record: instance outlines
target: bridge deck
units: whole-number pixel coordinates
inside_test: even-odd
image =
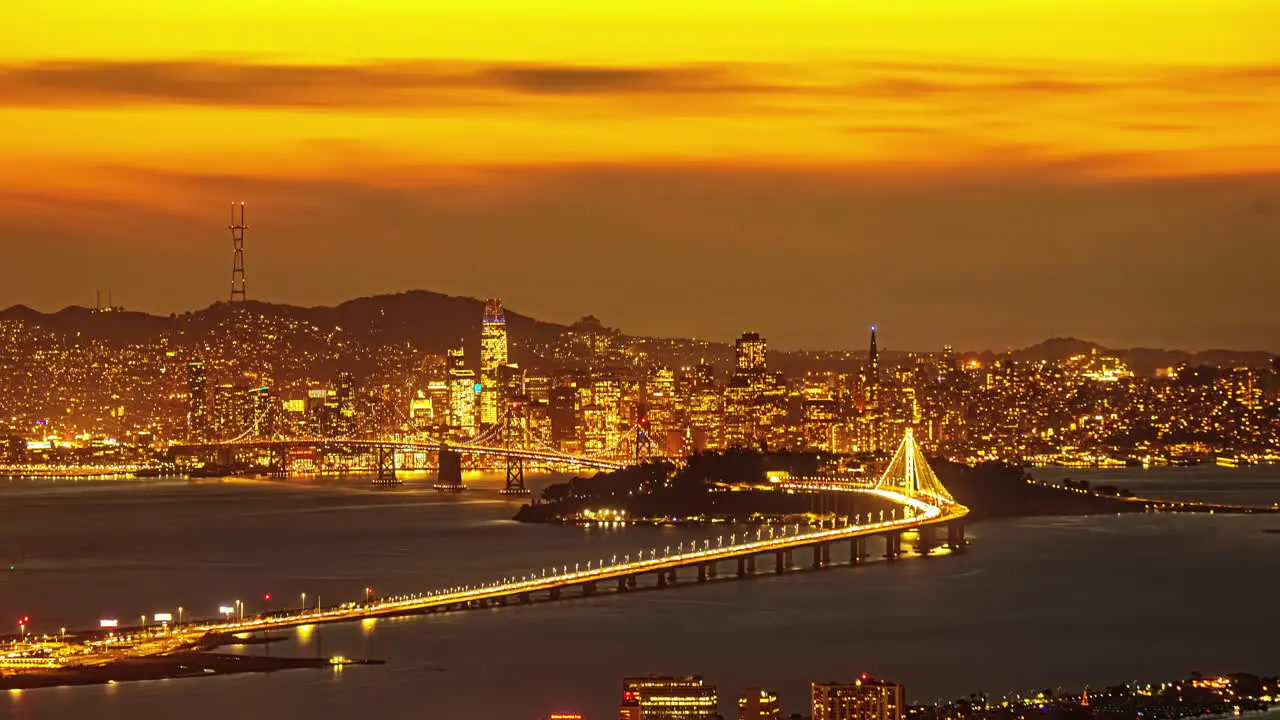
[[[287,628],[302,625],[348,621],[415,613],[479,602],[490,601],[599,582],[622,579],[648,573],[663,572],[766,553],[783,551],[825,543],[870,536],[948,522],[964,517],[969,510],[959,505],[935,507],[891,491],[869,489],[864,492],[882,496],[919,511],[914,517],[821,530],[765,539],[722,547],[711,547],[675,555],[642,559],[599,568],[566,572],[549,576],[450,591],[403,597],[370,603],[360,603],[314,610],[306,610],[228,622],[202,625],[192,630],[227,633]]]

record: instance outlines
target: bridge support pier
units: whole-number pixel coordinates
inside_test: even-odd
[[[668,571],[668,580],[670,584],[676,584],[678,580],[678,575],[676,569],[672,569]]]
[[[929,556],[931,552],[936,545],[933,526],[927,525],[919,527],[916,548],[917,553],[925,557]]]
[[[582,588],[582,593],[584,597],[594,595],[597,590],[596,582],[592,581],[583,583]]]
[[[718,576],[718,562],[713,561],[707,564],[707,573],[709,578],[714,579]]]
[[[866,547],[866,538],[860,536],[850,539],[850,564],[854,566],[860,565],[867,554]]]
[[[884,534],[885,546],[885,552],[884,557],[889,561],[895,560],[901,555],[901,536],[900,532],[895,530]]]
[[[561,599],[561,587],[553,587],[549,589],[549,598],[552,600],[557,600]]]
[[[708,576],[707,565],[698,565],[698,574],[697,581],[700,583],[704,583],[708,580]]]
[[[965,527],[963,521],[958,520],[947,523],[947,546],[953,552],[963,552],[967,542],[965,535]]]
[[[775,574],[783,574],[785,571],[789,563],[784,560],[785,551],[777,551],[775,554]]]
[[[518,596],[519,602],[522,604],[528,604],[532,602],[531,594],[527,592],[521,592]]]
[[[667,575],[665,571],[659,571],[657,578],[657,587],[662,588],[667,587]]]
[[[812,569],[816,570],[824,568],[829,563],[829,552],[828,547],[824,542],[816,545],[812,546]]]
[[[627,582],[628,578],[624,577],[618,577],[617,580],[617,592],[626,592],[630,589]]]
[[[738,557],[737,560],[737,577],[741,579],[746,576],[746,558]]]

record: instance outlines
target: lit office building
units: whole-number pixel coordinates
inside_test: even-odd
[[[624,680],[623,697],[619,717],[629,720],[713,720],[717,715],[718,700],[715,686],[705,684],[701,677],[670,677],[650,676],[641,678],[628,678]]]
[[[448,425],[455,435],[462,437],[470,437],[475,434],[476,424],[477,398],[481,386],[476,380],[474,371],[466,368],[463,348],[448,351]]]
[[[354,380],[352,374],[344,371],[337,374],[335,398],[336,402],[335,427],[335,437],[350,437],[355,431],[355,399]]]
[[[690,451],[719,450],[725,447],[723,420],[724,400],[716,382],[713,366],[705,363],[682,370],[677,387],[678,399],[682,403],[688,439],[685,447]]]
[[[498,368],[508,363],[508,345],[504,314],[500,298],[492,298],[486,301],[483,315],[481,335],[480,378],[481,391],[480,404],[480,421],[483,426],[490,426],[497,422],[499,411],[501,390],[499,386]]]
[[[751,688],[741,694],[738,704],[738,720],[776,720],[779,716],[778,698],[775,694],[759,688]]]
[[[203,361],[197,359],[189,362],[187,366],[187,374],[188,412],[187,419],[189,440],[199,441],[208,439],[210,428],[209,401],[207,383],[207,376]]]
[[[738,374],[748,374],[766,371],[766,356],[767,348],[765,340],[757,333],[749,332],[742,335],[735,343],[736,369]]]
[[[812,720],[902,720],[905,710],[903,686],[892,682],[875,680],[864,674],[852,683],[813,683],[812,688]]]

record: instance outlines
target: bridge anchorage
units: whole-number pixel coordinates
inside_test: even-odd
[[[462,455],[442,442],[438,454],[438,470],[437,479],[433,487],[436,491],[457,493],[465,490],[462,480]]]

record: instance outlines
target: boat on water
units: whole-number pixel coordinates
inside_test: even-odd
[[[1215,461],[1217,466],[1230,468],[1243,467],[1253,464],[1248,459],[1235,454],[1225,454],[1216,456]]]

